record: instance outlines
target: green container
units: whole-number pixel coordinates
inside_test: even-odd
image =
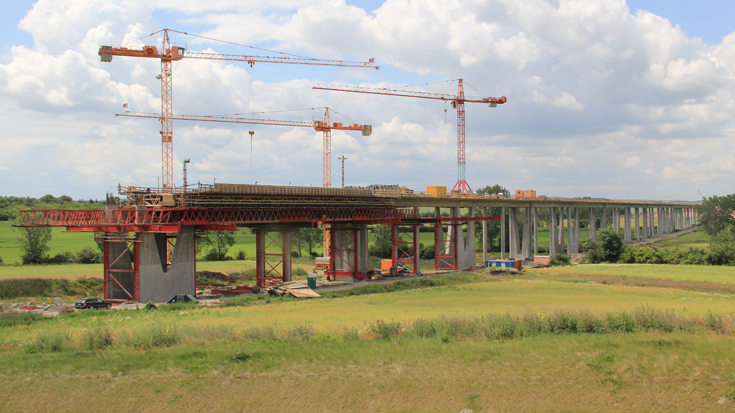
[[[307,278],[308,287],[312,289],[316,288],[316,276],[312,275],[309,275]]]

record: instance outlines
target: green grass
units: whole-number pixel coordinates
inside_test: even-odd
[[[687,265],[664,265],[642,264],[599,264],[595,265],[579,265],[563,267],[554,267],[525,270],[527,274],[537,277],[572,277],[601,276],[651,279],[722,284],[735,284],[735,272],[732,267]]]
[[[686,250],[691,247],[691,248],[704,249],[708,247],[711,240],[711,237],[701,230],[682,235],[676,238],[660,241],[653,241],[649,246],[661,246],[667,249],[676,250]]]

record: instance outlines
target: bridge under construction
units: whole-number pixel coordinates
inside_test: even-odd
[[[372,188],[335,188],[225,184],[175,188],[118,187],[125,201],[117,203],[109,196],[107,210],[61,210],[21,211],[20,227],[64,227],[68,231],[95,232],[104,250],[104,298],[143,302],[168,300],[174,293],[196,294],[196,230],[231,231],[248,227],[256,236],[256,286],[291,281],[291,239],[293,232],[322,225],[328,234],[325,249],[326,273],[330,278],[354,281],[371,279],[375,271],[368,268],[369,227],[380,224],[391,226],[392,275],[400,265],[406,275],[420,274],[419,227],[429,224],[434,230],[434,270],[467,270],[477,266],[475,224],[482,223],[483,265],[487,259],[487,221],[500,221],[501,259],[531,259],[538,255],[538,209],[547,207],[549,214],[549,254],[565,253],[571,255],[579,253],[580,209],[590,214],[588,229],[590,239],[597,239],[595,211],[602,211],[601,229],[608,227],[607,217],[611,214],[613,230],[623,229],[625,242],[642,241],[696,225],[698,221],[696,205],[690,203],[546,198],[514,198],[501,195],[454,194],[446,195],[419,192],[391,186]],[[421,216],[419,208],[433,208],[433,216]],[[488,216],[489,208],[501,208],[500,216]],[[506,235],[509,247],[506,252]]]

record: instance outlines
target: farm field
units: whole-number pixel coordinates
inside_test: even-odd
[[[107,408],[130,410],[293,411],[458,411],[465,407],[480,411],[731,411],[735,406],[735,376],[730,368],[735,360],[733,325],[719,332],[703,328],[678,332],[582,333],[543,334],[504,339],[401,336],[382,338],[371,333],[378,320],[407,327],[417,320],[462,320],[494,314],[514,316],[582,311],[600,315],[645,308],[695,320],[704,319],[735,314],[735,297],[677,289],[561,282],[475,274],[455,284],[375,294],[305,300],[274,300],[262,305],[148,310],[81,313],[19,326],[1,326],[0,385],[7,391],[0,395],[2,410],[66,410],[83,403],[104,403]],[[58,351],[30,351],[31,343],[61,335],[67,338]],[[111,331],[112,345],[94,350],[86,348],[90,335]],[[159,347],[135,345],[137,338],[150,335],[173,338]],[[273,397],[273,383],[288,389],[292,397]]]

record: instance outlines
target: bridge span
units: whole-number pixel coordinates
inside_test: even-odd
[[[500,221],[501,259],[532,259],[539,254],[538,233],[540,211],[548,216],[549,238],[548,254],[579,254],[581,223],[587,218],[590,239],[596,239],[598,229],[610,227],[619,232],[622,228],[625,242],[642,241],[692,227],[698,223],[697,205],[693,203],[545,198],[519,199],[471,194],[439,197],[395,187],[367,188],[328,188],[227,184],[199,185],[192,189],[180,188],[170,191],[159,188],[119,187],[119,193],[127,199],[117,204],[109,197],[107,210],[59,210],[21,211],[20,227],[64,226],[68,231],[96,232],[103,245],[105,298],[139,301],[163,301],[178,293],[196,294],[196,231],[250,229],[256,236],[256,286],[291,281],[291,238],[295,231],[322,225],[327,233],[324,263],[328,277],[357,281],[372,278],[374,271],[368,268],[369,227],[380,224],[391,226],[392,275],[397,275],[399,265],[411,274],[420,274],[419,227],[432,225],[434,234],[434,270],[466,270],[476,266],[475,224],[481,224],[483,263],[487,262],[488,221]],[[498,207],[500,216],[490,216]]]

